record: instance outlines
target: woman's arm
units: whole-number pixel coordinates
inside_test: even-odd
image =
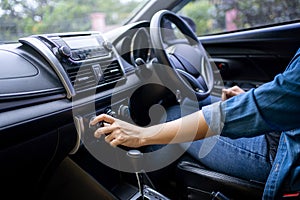
[[[99,138],[103,135],[106,135],[104,140],[112,146],[116,146],[121,145],[131,147],[137,147],[154,144],[162,144],[175,143],[186,142],[201,139],[205,137],[208,130],[208,126],[205,121],[202,111],[199,111],[186,116],[173,121],[168,122],[149,127],[140,127],[117,119],[105,114],[102,114],[96,117],[91,123],[92,126],[99,122],[104,121],[104,127],[97,129],[94,134],[95,138]]]
[[[207,132],[208,130],[208,126],[204,118],[202,110],[186,116],[173,121],[145,128],[146,127],[141,127],[119,120],[108,115],[103,114],[98,116],[90,123],[93,125],[97,123],[102,121],[106,122],[104,126],[95,131],[94,136],[98,138],[105,134],[105,141],[109,143],[113,146],[122,145],[130,147],[137,147],[154,144],[166,144],[173,143],[188,142],[210,136]],[[224,89],[222,95],[222,100],[226,100],[230,98],[239,94],[244,93],[244,91],[235,85],[234,87],[228,89]],[[212,134],[211,130],[209,134]]]

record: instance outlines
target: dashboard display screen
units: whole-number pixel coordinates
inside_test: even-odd
[[[68,37],[62,39],[66,42],[66,44],[72,49],[77,49],[89,47],[98,46],[100,45],[96,37],[86,36],[82,36],[78,37],[72,37],[68,38]]]

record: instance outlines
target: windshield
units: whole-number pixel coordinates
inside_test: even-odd
[[[21,37],[37,34],[62,32],[95,31],[105,32],[122,25],[138,8],[145,4],[146,0],[75,0],[71,1],[67,0],[0,0],[0,42],[4,43],[17,41]]]

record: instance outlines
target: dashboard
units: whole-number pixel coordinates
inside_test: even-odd
[[[89,128],[88,124],[90,119],[96,115],[112,111],[122,119],[133,119],[136,124],[146,125],[149,121],[148,110],[154,104],[160,101],[167,92],[162,86],[150,83],[145,84],[142,72],[146,65],[155,61],[155,56],[151,44],[149,32],[149,22],[141,22],[128,25],[107,34],[96,32],[79,32],[33,35],[19,39],[19,43],[0,45],[0,58],[6,62],[0,69],[0,119],[0,131],[4,141],[12,135],[17,139],[11,139],[12,144],[43,135],[49,131],[57,131],[67,124],[73,129],[72,134],[77,141],[69,146],[74,154],[79,147],[81,137]],[[37,130],[31,123],[37,123],[42,119],[41,130]],[[27,127],[26,136],[19,131],[23,126]],[[2,143],[8,146],[7,142]]]
[[[97,32],[79,32],[36,35],[20,38],[18,43],[0,45],[0,58],[3,62],[0,69],[0,148],[1,176],[8,193],[11,188],[22,188],[20,192],[26,194],[32,192],[33,188],[38,189],[42,181],[51,175],[57,164],[69,154],[75,154],[82,143],[81,139],[92,140],[92,130],[88,125],[91,118],[100,113],[108,113],[123,118],[129,118],[131,114],[129,110],[131,100],[128,94],[132,94],[141,85],[139,77],[136,73],[136,59],[140,58],[145,62],[150,62],[153,56],[148,45],[150,44],[147,29],[142,27],[145,23],[139,23],[133,27],[124,29],[124,34],[118,34],[116,38]],[[141,95],[133,94],[142,105]],[[147,44],[141,51],[133,50],[140,48],[142,44]],[[145,95],[144,90],[140,94]]]
[[[150,23],[146,21],[140,22],[126,25],[105,34],[98,32],[74,32],[33,35],[19,39],[19,43],[0,45],[0,58],[7,61],[0,69],[0,107],[1,113],[0,130],[10,133],[13,129],[39,119],[47,118],[57,114],[66,120],[76,129],[75,134],[77,140],[74,152],[78,149],[82,135],[88,128],[89,120],[94,116],[104,112],[113,111],[120,119],[130,120],[139,125],[148,125],[151,120],[148,112],[153,104],[172,104],[177,102],[173,92],[164,87],[158,77],[149,81],[147,76],[153,72],[153,63],[158,63],[150,37]],[[30,138],[45,132],[41,131],[30,136]],[[51,130],[51,123],[43,126]],[[29,132],[35,132],[34,128],[30,127]],[[58,123],[58,128],[64,125],[64,123]],[[174,38],[169,38],[168,42],[172,42]],[[16,115],[19,112],[23,114]]]
[[[163,81],[159,75],[161,66],[158,61],[155,49],[152,45],[150,23],[145,21],[126,25],[104,34],[99,32],[74,32],[33,35],[26,37],[20,38],[18,43],[0,45],[0,59],[4,61],[0,69],[0,162],[4,164],[0,165],[0,176],[5,184],[4,190],[9,195],[12,188],[21,188],[20,194],[37,193],[56,169],[59,163],[69,155],[75,155],[83,145],[88,149],[89,147],[98,149],[97,140],[93,135],[96,127],[92,127],[88,124],[95,116],[104,113],[141,126],[149,126],[160,122],[165,110],[161,109],[171,105],[177,104],[181,94],[175,95],[174,91],[165,86],[164,81],[171,83],[167,73]],[[173,37],[164,42],[172,45]],[[154,105],[159,105],[157,110],[151,110]],[[172,79],[178,78],[174,73]],[[171,87],[177,88],[174,83]],[[154,111],[155,117],[151,116]]]

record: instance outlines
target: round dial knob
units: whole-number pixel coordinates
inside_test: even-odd
[[[129,107],[125,105],[121,105],[118,110],[118,115],[122,117],[122,118],[129,119],[130,117],[130,112]]]
[[[112,43],[107,41],[105,41],[104,40],[103,45],[108,51],[112,51],[113,47]]]
[[[69,47],[65,46],[61,46],[60,48],[59,46],[58,52],[59,50],[59,54],[63,57],[70,57],[71,55],[71,49]]]

